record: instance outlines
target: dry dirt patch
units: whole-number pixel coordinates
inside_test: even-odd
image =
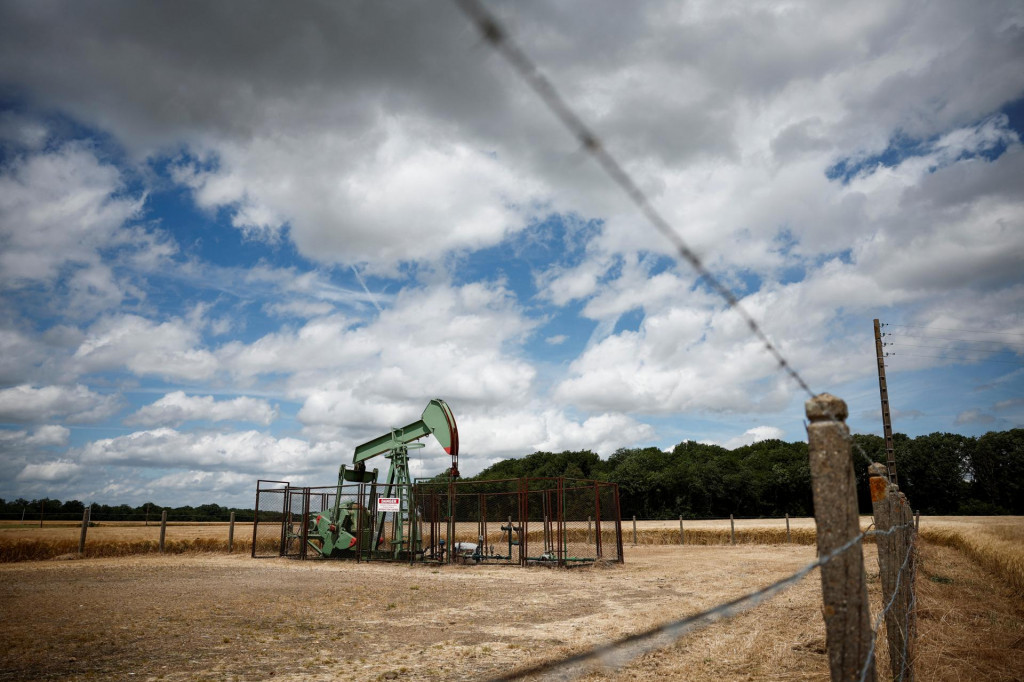
[[[789,574],[814,558],[810,546],[628,547],[626,565],[563,570],[508,567],[442,567],[252,559],[221,555],[153,556],[0,565],[0,679],[246,680],[257,679],[421,680],[484,679],[546,659],[562,657],[598,643],[705,609]],[[677,644],[638,659],[621,672],[595,673],[585,679],[652,680],[827,679],[818,579],[814,574],[793,588],[747,614],[684,638]],[[943,579],[923,578],[922,607],[935,610],[922,619],[922,679],[1016,679],[1006,672],[1020,670],[1021,607],[978,577],[978,570],[950,548],[927,548],[922,568]],[[980,657],[948,628],[970,627],[973,636],[1002,653]],[[878,577],[868,576],[877,603]],[[875,566],[873,548],[867,547],[868,566]],[[967,601],[958,596],[967,586],[972,590]]]

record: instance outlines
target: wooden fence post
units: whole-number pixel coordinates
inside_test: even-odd
[[[679,517],[679,536],[681,545],[685,544],[684,528],[683,523],[683,517],[681,514]]]
[[[791,543],[790,519],[788,513],[785,515],[786,527],[786,531],[787,543]]]
[[[875,529],[880,533],[875,536],[877,550],[880,580],[882,585],[882,608],[893,599],[898,572],[902,565],[896,546],[897,539],[892,531],[894,513],[892,487],[889,482],[887,466],[877,462],[870,465],[868,471]],[[903,634],[900,627],[897,606],[894,601],[893,606],[886,614],[885,619],[891,672],[897,680],[896,671],[900,670],[900,657],[903,650]]]
[[[161,517],[161,523],[159,541],[159,552],[164,554],[165,544],[166,529],[167,517],[167,511],[163,509]]]
[[[735,531],[734,516],[730,513],[730,541],[732,545],[736,545],[735,536]]]
[[[233,552],[233,544],[235,524],[235,512],[232,511],[230,514],[229,528],[228,547],[228,552],[231,553]]]
[[[824,393],[807,401],[805,405],[806,415],[810,423],[807,427],[810,465],[819,557],[826,562],[821,565],[823,612],[826,629],[826,643],[832,682],[866,680],[872,682],[876,680],[874,660],[869,655],[872,643],[872,634],[862,546],[859,540],[835,556],[830,556],[833,552],[853,541],[860,535],[856,485],[851,452],[851,438],[845,422],[848,412],[846,404],[837,397]],[[860,672],[866,666],[864,677]]]
[[[901,527],[894,535],[898,563],[897,570],[903,567],[903,572],[892,609],[896,613],[899,620],[898,630],[902,635],[900,642],[901,648],[898,652],[901,667],[893,669],[894,679],[900,679],[904,682],[913,682],[915,678],[914,663],[916,643],[916,611],[914,607],[914,596],[916,568],[915,544],[916,530],[914,514],[904,494],[893,489],[889,494],[895,498],[893,523],[898,523]],[[897,669],[901,673],[897,677]]]
[[[91,511],[91,507],[87,507],[83,512],[83,517],[81,529],[78,553],[79,557],[83,556],[87,533],[88,526],[90,521]]]
[[[634,514],[632,518],[633,536],[633,545],[636,546],[637,544],[637,532],[636,517]]]
[[[915,533],[919,533],[920,523],[920,511],[919,509],[916,513],[915,520]]]

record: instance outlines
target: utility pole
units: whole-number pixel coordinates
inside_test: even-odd
[[[885,372],[885,364],[884,360],[887,354],[883,352],[883,345],[880,321],[877,318],[873,320],[880,395],[884,437],[885,439],[888,477],[891,484],[898,485],[894,456],[894,447],[892,435],[890,410]]]

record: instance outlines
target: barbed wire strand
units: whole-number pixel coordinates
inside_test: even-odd
[[[905,636],[903,642],[903,646],[901,658],[901,667],[899,677],[899,682],[903,681],[907,667],[907,659],[909,643],[911,635],[911,619],[916,606],[916,590],[911,588],[911,597],[906,614],[905,623]]]
[[[858,544],[867,536],[889,535],[901,528],[913,527],[909,524],[902,524],[883,531],[869,529],[861,532],[843,545],[828,554],[816,559],[794,573],[763,588],[717,605],[702,612],[613,641],[563,659],[545,662],[495,678],[491,682],[507,682],[535,675],[549,675],[560,670],[565,671],[553,679],[566,680],[584,672],[571,669],[596,660],[604,667],[618,668],[630,660],[649,651],[667,646],[685,634],[698,630],[751,609],[805,577],[816,568],[826,564]]]
[[[714,292],[720,296],[744,321],[753,335],[760,341],[777,362],[780,369],[784,371],[812,398],[816,396],[804,379],[790,363],[749,312],[743,307],[735,294],[711,273],[696,253],[653,205],[649,198],[619,162],[606,148],[598,136],[589,128],[527,55],[511,39],[499,21],[476,0],[453,0],[468,19],[476,25],[484,39],[503,55],[514,69],[596,161],[614,183],[618,185],[646,218],[675,248],[680,257],[689,264]]]
[[[643,215],[675,248],[680,257],[744,320],[750,331],[764,346],[777,362],[780,369],[790,376],[811,399],[816,396],[808,384],[771,340],[733,292],[714,276],[697,254],[653,205],[648,197],[613,155],[609,153],[600,139],[582,120],[527,55],[510,38],[497,19],[476,0],[454,0],[457,6],[479,30],[484,39],[503,55],[529,86],[597,162],[614,183],[620,187]],[[704,612],[623,639],[559,661],[540,665],[495,680],[510,680],[572,666],[597,658],[605,659],[628,645],[638,645],[642,653],[662,645],[650,642],[655,638],[674,640],[686,632],[732,616],[755,606],[804,577],[815,568],[821,566],[856,544],[866,536],[865,531],[835,551],[812,562],[796,573],[763,589],[717,606]],[[858,444],[848,435],[859,454],[870,462],[872,461]]]

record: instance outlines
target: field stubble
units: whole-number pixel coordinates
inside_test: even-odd
[[[799,544],[708,546],[687,539],[687,547],[655,544],[678,536],[678,522],[638,522],[638,545],[631,545],[631,523],[623,523],[626,565],[566,570],[447,566],[443,567],[251,559],[238,552],[240,539],[251,538],[251,526],[236,524],[236,554],[153,555],[74,561],[8,563],[0,567],[0,679],[334,679],[483,679],[543,660],[564,657],[588,647],[699,611],[784,577],[814,558],[813,548]],[[1020,548],[1021,519],[923,519],[919,583],[919,680],[1018,680],[1024,667],[1024,606],[1014,589],[968,559],[956,540],[929,542],[931,536],[991,538]],[[586,680],[824,680],[828,678],[817,574],[748,613],[690,635],[671,646],[644,655],[620,671],[593,671]],[[203,528],[168,526],[168,539],[177,542],[227,542],[225,524]],[[150,542],[133,534],[158,532],[159,528],[101,527],[89,529],[97,543]],[[873,612],[877,613],[881,601],[874,546],[864,547]],[[686,532],[704,530],[728,543],[728,521],[686,522]],[[20,541],[43,541],[66,534],[77,550],[77,528],[28,533]],[[737,538],[754,536],[749,523],[737,521]],[[813,533],[813,521],[793,520],[791,528]],[[879,650],[880,670],[886,660],[884,637]]]
[[[421,566],[247,558],[253,526],[236,524],[236,555],[224,555],[227,524],[167,525],[168,550],[192,553],[190,557],[154,555],[160,526],[101,525],[89,529],[90,547],[129,554],[142,545],[150,555],[75,561],[20,562],[0,565],[0,679],[98,678],[171,680],[212,679],[484,679],[549,658],[556,658],[705,609],[786,576],[814,557],[812,519],[792,519],[793,545],[784,545],[784,520],[736,520],[737,547],[728,547],[730,521],[686,521],[686,546],[678,546],[679,521],[638,521],[636,546],[632,544],[632,522],[622,524],[627,564],[562,570],[509,567]],[[1019,680],[1024,669],[1024,613],[1013,571],[1020,564],[1024,522],[1021,518],[927,517],[922,520],[921,564],[918,579],[920,627],[919,680]],[[827,680],[818,574],[813,575],[755,610],[644,655],[621,671],[594,671],[586,680]],[[55,544],[69,552],[77,551],[79,528],[68,526],[0,528],[0,547]],[[882,606],[877,561],[871,545],[864,548],[873,613]],[[880,643],[880,667],[887,660],[884,637]]]

